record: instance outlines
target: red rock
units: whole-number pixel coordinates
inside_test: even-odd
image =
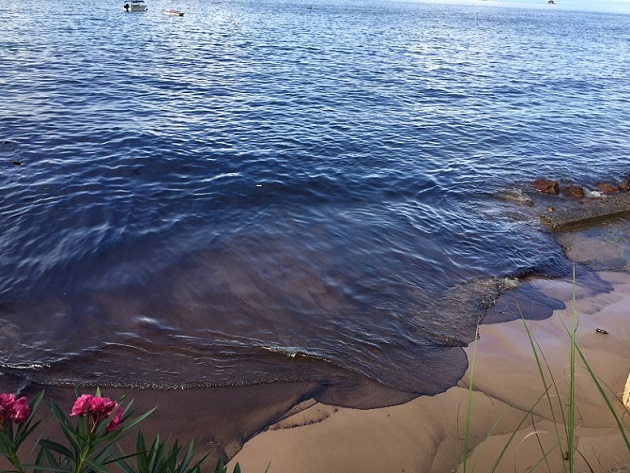
[[[603,194],[613,194],[617,192],[617,186],[607,183],[601,182],[595,185]]]
[[[630,179],[625,179],[618,185],[618,189],[623,192],[625,192],[630,191]]]
[[[559,194],[560,191],[558,183],[554,181],[546,179],[539,179],[532,182],[533,186],[540,191],[547,194]]]
[[[572,184],[570,185],[563,186],[562,191],[563,194],[569,197],[580,199],[584,198],[585,194],[584,190],[581,186]]]

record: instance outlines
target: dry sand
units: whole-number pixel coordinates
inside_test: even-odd
[[[231,463],[231,468],[237,461],[245,473],[262,472],[269,466],[270,473],[373,472],[416,472],[489,471],[513,432],[518,431],[496,471],[522,472],[542,461],[532,471],[562,472],[566,470],[563,417],[568,402],[570,345],[566,329],[571,323],[573,285],[571,281],[538,279],[531,282],[546,295],[565,301],[567,308],[555,311],[549,319],[526,322],[552,373],[544,371],[548,382],[556,381],[550,392],[550,401],[543,395],[545,391],[523,321],[519,320],[482,325],[476,349],[473,378],[472,413],[469,455],[464,469],[464,438],[471,367],[457,386],[433,397],[424,396],[398,406],[367,410],[360,410],[303,402],[282,420],[247,442]],[[577,284],[575,307],[578,318],[577,341],[592,369],[613,392],[607,392],[626,428],[626,435],[630,436],[630,414],[623,408],[621,399],[630,369],[630,275],[625,272],[599,272],[599,276],[614,287],[613,291],[600,294]],[[578,362],[576,369],[576,442],[579,452],[575,460],[575,472],[603,472],[630,463],[630,454],[613,418],[582,363]],[[472,344],[466,349],[470,360],[474,348]],[[541,448],[550,453],[544,461]],[[559,448],[557,431],[563,445]]]

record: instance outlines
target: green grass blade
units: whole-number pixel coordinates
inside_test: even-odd
[[[511,444],[519,431],[521,427],[524,423],[533,413],[533,411],[538,404],[543,398],[548,396],[548,391],[545,391],[536,401],[533,405],[525,414],[517,426],[512,432],[508,440],[504,445],[490,471],[495,472],[508,449]]]
[[[467,467],[470,445],[470,432],[472,416],[472,406],[473,384],[474,371],[476,356],[477,345],[479,338],[479,323],[476,327],[475,338],[473,344],[473,350],[470,363],[469,385],[468,388],[467,405],[466,422],[464,436],[464,450],[463,469],[463,473],[467,473]]]
[[[558,445],[561,446],[562,444],[561,436],[558,430],[558,422],[556,418],[555,412],[549,391],[552,386],[559,404],[559,409],[562,419],[562,424],[565,430],[565,435],[568,435],[566,431],[566,420],[560,394],[549,363],[546,358],[543,351],[531,332],[526,320],[520,307],[518,300],[515,298],[516,305],[521,317],[536,364],[546,395],[547,403],[550,411],[550,415],[553,421],[554,429]],[[546,367],[551,379],[550,384],[547,380],[543,366]],[[546,460],[546,456],[544,455],[549,472],[551,470]],[[566,470],[566,466],[563,462],[563,470]]]
[[[592,370],[579,346],[575,347],[586,369],[594,383],[606,405],[608,410],[610,411],[615,421],[627,447],[628,451],[630,451],[630,443],[622,422],[612,404],[609,398],[606,394],[598,378]]]
[[[574,263],[573,268],[573,282],[571,311],[570,356],[570,376],[569,399],[568,414],[567,437],[567,448],[569,460],[569,472],[573,473],[574,469],[574,461],[575,447],[574,443],[575,431],[575,365],[576,343],[577,320],[576,301],[576,267]]]

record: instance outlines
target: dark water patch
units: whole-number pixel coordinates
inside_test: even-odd
[[[332,218],[327,208],[321,210],[325,218],[316,221],[305,214],[303,223],[287,216],[290,211],[267,213],[273,224],[261,228],[256,222],[239,235],[222,234],[219,227],[181,234],[168,245],[145,241],[103,246],[98,251],[81,256],[70,268],[50,267],[43,289],[27,298],[15,298],[3,316],[17,327],[25,343],[2,358],[3,371],[48,385],[107,386],[134,389],[194,389],[225,386],[241,386],[283,382],[308,382],[327,387],[320,397],[353,407],[372,407],[388,398],[391,404],[418,395],[440,393],[456,383],[468,367],[463,349],[474,337],[476,324],[512,281],[502,278],[466,279],[473,271],[463,267],[458,285],[428,284],[420,268],[434,272],[444,251],[436,245],[434,253],[409,255],[405,250],[410,226],[402,219],[401,228],[364,226],[366,232],[356,232],[351,226],[373,218],[367,211],[343,208],[340,221],[344,224],[332,229],[323,222]],[[394,253],[375,245],[371,232],[378,232],[394,245]],[[486,243],[471,240],[463,243],[473,248]],[[338,243],[351,240],[357,245],[347,248]],[[391,275],[382,268],[398,268]],[[24,320],[17,314],[29,314]]]
[[[547,296],[537,287],[530,282],[526,280],[519,283],[518,287],[511,290],[507,291],[498,298],[495,304],[488,311],[482,322],[488,324],[506,322],[523,318],[526,320],[542,320],[551,317],[555,310],[565,309],[566,305],[561,301]]]
[[[521,319],[530,320],[543,320],[552,316],[554,311],[567,309],[567,301],[560,300],[545,294],[543,281],[553,281],[564,282],[573,287],[576,300],[588,297],[593,297],[598,294],[611,292],[615,289],[610,283],[602,279],[591,265],[577,264],[575,268],[576,279],[571,276],[558,277],[553,279],[531,276],[519,281],[518,285],[502,294],[488,311],[482,323],[498,323]],[[591,244],[598,244],[591,241]]]

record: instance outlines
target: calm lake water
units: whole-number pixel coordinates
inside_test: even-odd
[[[504,278],[529,274],[564,275],[570,267],[560,247],[526,211],[497,197],[505,188],[522,188],[539,176],[591,184],[628,174],[630,153],[630,15],[563,11],[546,5],[530,9],[370,1],[149,0],[146,13],[125,13],[120,0],[38,0],[4,5],[0,45],[0,387],[28,382],[168,388],[238,385],[302,380],[349,387],[366,382],[405,393],[435,393],[457,381],[467,363],[460,347],[473,337],[475,324]],[[162,14],[164,7],[185,10],[184,18]]]

